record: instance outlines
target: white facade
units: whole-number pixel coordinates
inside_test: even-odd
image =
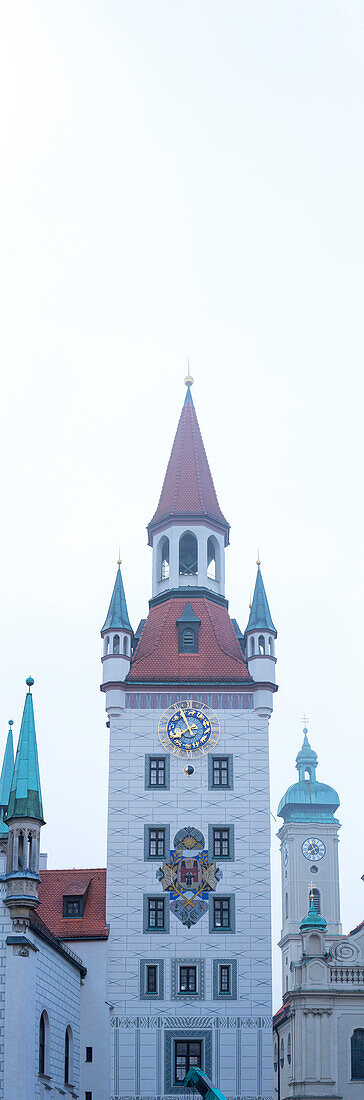
[[[111,1091],[114,1100],[134,1097],[151,1098],[182,1094],[172,1083],[171,1068],[174,1037],[196,1037],[204,1043],[204,1069],[228,1098],[272,1096],[271,1055],[271,992],[268,722],[251,711],[219,710],[221,734],[216,751],[232,757],[232,789],[209,790],[209,756],[194,760],[194,775],[186,776],[182,761],[171,755],[169,789],[155,791],[146,788],[146,761],[149,755],[162,753],[157,731],[161,709],[110,712],[110,753],[108,843],[107,919],[110,924],[108,986],[108,1000],[113,1006],[110,1023]],[[170,848],[179,829],[193,826],[201,831],[208,849],[209,826],[228,823],[233,830],[234,860],[215,860],[223,874],[215,893],[233,897],[235,910],[234,931],[224,934],[209,931],[209,912],[188,930],[170,911],[168,932],[143,932],[143,909],[147,896],[164,896],[156,875],[164,859],[145,859],[145,828],[154,823],[170,827]],[[157,960],[163,979],[163,993],[157,1000],[146,996],[142,978],[146,962]],[[178,966],[193,961],[198,968],[198,993],[188,995],[178,993]],[[219,997],[216,985],[216,967],[221,959],[233,964],[234,988],[231,997]]]

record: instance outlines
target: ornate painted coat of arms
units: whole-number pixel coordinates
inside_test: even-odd
[[[164,891],[169,892],[171,897],[170,911],[188,928],[195,924],[208,909],[208,893],[216,889],[216,885],[222,875],[214,862],[209,862],[208,852],[204,847],[204,836],[196,829],[191,827],[179,830],[174,839],[174,849],[170,851],[170,863],[165,862],[156,873]]]

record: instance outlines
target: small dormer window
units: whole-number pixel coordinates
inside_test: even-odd
[[[63,896],[63,917],[70,918],[83,918],[84,899],[82,895],[75,895],[73,896]]]
[[[179,653],[197,653],[199,649],[199,633],[200,621],[195,614],[189,601],[188,601],[180,617],[177,621],[179,646]]]

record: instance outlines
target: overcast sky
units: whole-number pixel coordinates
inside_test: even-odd
[[[279,694],[271,724],[272,813],[295,774],[294,760],[302,739],[302,714],[308,714],[311,741],[319,755],[319,777],[340,791],[342,912],[345,931],[364,918],[363,787],[363,526],[362,503],[363,372],[364,16],[361,0],[285,0],[0,0],[0,31],[1,463],[1,738],[4,745],[9,716],[18,732],[27,676],[32,673],[45,814],[43,841],[52,867],[105,864],[108,744],[100,676],[100,635],[114,581],[119,543],[129,612],[134,628],[146,613],[151,589],[151,554],[144,529],[155,508],[184,394],[187,355],[195,378],[193,395],[220,502],[232,526],[227,559],[227,590],[231,612],[245,628],[258,548],[277,636]],[[280,931],[279,848],[273,820],[274,942]],[[276,949],[275,1003],[280,997],[279,953]]]

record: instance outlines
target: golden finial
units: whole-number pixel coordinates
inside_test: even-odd
[[[194,380],[190,372],[190,361],[188,357],[188,371],[187,375],[184,380],[185,384],[187,387],[191,387],[193,384]]]
[[[262,564],[261,563],[259,551],[259,547],[258,546],[257,557],[257,561],[256,563],[258,567]]]
[[[122,564],[120,553],[120,544],[119,547],[118,558],[117,563],[120,568],[121,562]]]
[[[313,882],[311,880],[310,887],[310,899],[312,903],[314,900],[313,886]]]

